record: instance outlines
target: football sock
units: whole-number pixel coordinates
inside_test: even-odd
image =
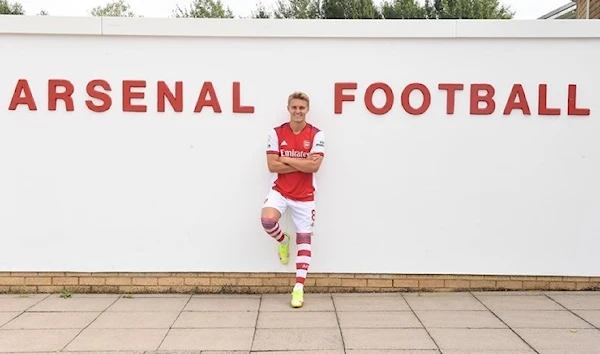
[[[296,269],[296,284],[302,287],[304,283],[307,276],[307,272],[310,265],[311,257],[311,233],[298,233],[296,237],[297,248]]]

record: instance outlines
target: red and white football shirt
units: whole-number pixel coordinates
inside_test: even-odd
[[[311,153],[324,155],[324,133],[311,124],[307,124],[297,135],[292,130],[289,123],[285,123],[272,129],[269,135],[267,150],[267,154],[277,154],[281,156],[296,158],[307,158]],[[316,181],[314,173],[306,173],[299,171],[285,174],[276,174],[273,178],[273,189],[277,191],[283,196],[290,199],[300,201],[313,201],[316,188]]]

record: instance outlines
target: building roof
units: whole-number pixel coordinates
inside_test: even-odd
[[[576,16],[576,0],[572,0],[566,4],[538,18],[539,19],[574,19]]]

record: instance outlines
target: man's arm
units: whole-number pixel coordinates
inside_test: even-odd
[[[271,173],[275,173],[284,174],[298,171],[298,170],[288,165],[284,164],[280,162],[279,151],[279,142],[278,137],[276,132],[273,128],[269,134],[268,138],[267,151],[266,149],[267,157],[267,161],[268,169]]]
[[[267,162],[269,171],[273,173],[277,173],[284,174],[298,171],[298,169],[290,165],[286,164],[282,162],[280,157],[276,154],[271,153],[267,153]]]
[[[280,162],[290,166],[302,172],[309,173],[314,173],[318,171],[320,167],[321,163],[323,159],[323,156],[319,154],[311,154],[308,158],[304,159],[300,159],[285,157],[280,157]]]
[[[303,172],[308,173],[314,173],[318,171],[320,167],[324,157],[325,149],[325,137],[323,131],[318,131],[314,137],[313,141],[313,145],[311,149],[310,154],[306,159],[297,159],[285,157],[281,157],[280,161],[294,167]]]

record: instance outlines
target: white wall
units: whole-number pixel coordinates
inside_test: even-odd
[[[0,49],[3,69],[0,73],[0,271],[293,271],[295,265],[279,266],[275,243],[262,229],[259,212],[270,182],[264,154],[268,129],[286,121],[286,96],[294,90],[304,90],[313,98],[309,121],[325,131],[326,157],[318,176],[317,216],[310,272],[367,272],[600,276],[600,138],[599,72],[589,69],[600,63],[600,24],[586,21],[431,21],[319,22],[297,26],[297,21],[61,18],[45,17],[0,17]],[[384,82],[394,91],[394,105],[386,115],[373,115],[364,106],[364,90],[374,82]],[[402,89],[415,81],[431,91],[431,106],[423,115],[410,116],[400,106]],[[176,80],[183,82],[183,113],[157,112],[156,84],[163,79],[172,89]],[[495,87],[496,111],[490,115],[470,114],[470,84],[486,83]],[[98,78],[111,84],[112,107],[102,114],[86,108],[86,83]],[[133,102],[148,104],[146,113],[122,112],[122,80],[146,80],[145,98]],[[48,79],[64,79],[73,83],[74,110],[68,112],[60,101],[55,112],[48,109]],[[194,105],[204,81],[213,82],[223,111],[217,115],[208,108],[194,114]],[[519,110],[503,116],[504,107],[514,83],[523,84],[532,114],[525,117]],[[37,103],[36,112],[24,106],[8,110],[18,79],[27,79]],[[343,102],[343,113],[335,114],[335,84],[339,82],[357,82],[354,102]],[[466,85],[456,96],[455,113],[446,114],[446,92],[437,89],[440,83],[458,83]],[[232,113],[232,82],[241,82],[241,104],[255,106],[254,114]],[[562,109],[559,116],[538,115],[538,84],[547,84],[547,106]],[[576,107],[590,109],[589,116],[568,115],[568,84],[577,85]],[[384,104],[382,90],[373,95],[376,106]],[[419,106],[423,99],[415,92],[410,101]]]

